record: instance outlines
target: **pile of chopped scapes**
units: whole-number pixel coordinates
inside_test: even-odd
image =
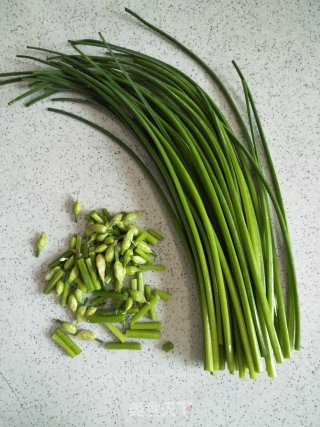
[[[166,291],[155,289],[144,283],[144,271],[149,270],[161,271],[166,268],[162,265],[155,265],[154,260],[156,255],[152,246],[164,238],[154,230],[145,230],[133,223],[140,215],[141,212],[119,213],[111,217],[105,208],[100,211],[94,211],[89,214],[85,235],[74,235],[69,242],[69,249],[51,263],[45,277],[47,282],[44,291],[47,295],[54,290],[62,306],[68,306],[74,316],[77,323],[85,322],[102,324],[117,338],[118,342],[106,342],[106,347],[111,350],[140,350],[142,345],[138,342],[128,342],[127,339],[161,339],[161,322],[156,321],[156,313],[155,306],[161,299],[168,301],[172,296]],[[77,325],[59,321],[61,325],[51,337],[72,357],[80,354],[81,350],[68,334],[74,335],[76,339],[103,342],[92,330],[78,329]],[[149,321],[143,322],[139,321],[144,316],[149,316]]]
[[[11,102],[30,96],[27,106],[59,92],[65,95],[52,100],[86,103],[108,112],[112,112],[146,150],[153,162],[151,168],[127,145],[105,129],[79,116],[59,109],[49,108],[49,110],[81,121],[102,132],[126,150],[139,165],[153,184],[168,210],[187,255],[197,283],[202,316],[204,343],[204,368],[211,373],[227,368],[232,375],[238,370],[240,378],[245,378],[247,370],[253,380],[265,368],[270,377],[276,377],[276,363],[282,363],[284,358],[290,358],[293,349],[300,350],[300,314],[298,290],[286,216],[277,178],[259,116],[249,87],[237,64],[234,65],[241,79],[247,111],[244,119],[233,98],[215,72],[196,55],[171,36],[127,10],[144,24],[173,43],[194,60],[206,71],[228,103],[237,127],[231,125],[213,99],[187,75],[165,62],[136,51],[108,43],[101,33],[99,41],[90,39],[69,41],[75,53],[68,54],[41,48],[30,48],[51,54],[47,59],[23,55],[19,56],[37,61],[43,67],[36,70],[1,74],[1,84],[23,81],[29,83],[29,90]],[[283,256],[287,270],[285,277],[281,277],[277,249],[279,237],[283,244]],[[153,174],[154,168],[163,177],[162,183],[158,183]],[[98,53],[90,54],[90,48],[100,49]],[[280,229],[281,235],[276,236],[275,227]],[[266,169],[261,160],[266,158]]]

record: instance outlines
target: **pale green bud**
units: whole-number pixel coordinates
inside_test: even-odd
[[[75,216],[75,220],[77,223],[78,217],[79,215],[81,210],[81,206],[79,201],[78,199],[78,197],[74,203],[73,207],[73,211]]]
[[[94,307],[93,306],[89,307],[86,311],[86,317],[90,317],[91,315],[95,314],[96,310],[97,312],[97,307]]]
[[[101,244],[99,245],[95,248],[95,252],[98,253],[102,253],[106,251],[108,247],[106,244]]]
[[[133,211],[128,213],[124,216],[123,221],[125,223],[130,223],[134,221],[140,217],[142,213],[141,211]]]
[[[137,243],[136,242],[136,247],[137,247],[147,254],[153,253],[153,250],[151,248],[146,242],[142,241]]]
[[[127,266],[126,269],[126,275],[131,276],[137,273],[138,272],[140,272],[140,269],[138,267],[132,266]]]
[[[73,313],[75,313],[77,309],[78,305],[78,304],[77,300],[73,294],[71,294],[70,296],[69,294],[68,301],[68,306]]]
[[[56,296],[60,296],[62,293],[64,288],[64,284],[62,280],[60,280],[56,285]]]
[[[37,243],[36,254],[37,258],[38,257],[40,253],[45,246],[46,245],[47,237],[46,233],[43,230],[40,235],[40,237]]]
[[[147,262],[144,258],[140,257],[142,256],[134,255],[131,259],[133,263],[138,264],[145,264]]]
[[[85,330],[81,330],[76,334],[76,338],[80,340],[92,341],[96,339],[96,335],[94,331]]]
[[[102,254],[98,254],[96,258],[96,264],[98,271],[100,277],[103,282],[105,279],[106,266],[106,262],[105,258]]]
[[[104,223],[103,219],[102,219],[97,211],[93,211],[90,215],[91,218],[97,223],[103,224]]]
[[[84,321],[85,320],[86,312],[86,306],[85,305],[78,307],[78,308],[75,315],[76,319],[77,322],[80,323]]]
[[[81,303],[82,301],[83,295],[82,291],[79,288],[75,289],[74,294],[74,295],[78,303]]]
[[[143,293],[137,290],[129,289],[129,292],[133,301],[140,303],[146,303],[146,299]]]
[[[61,328],[68,333],[74,335],[77,333],[77,327],[74,325],[68,322],[62,322],[61,324]]]
[[[69,278],[70,283],[74,282],[79,276],[79,270],[76,264],[72,269],[70,273]]]

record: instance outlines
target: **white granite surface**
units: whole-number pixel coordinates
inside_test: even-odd
[[[20,103],[8,108],[7,102],[22,89],[17,85],[1,88],[0,94],[0,214],[1,329],[0,338],[0,427],[27,426],[172,426],[320,426],[319,326],[320,300],[320,214],[320,152],[319,99],[320,77],[320,3],[316,0],[207,1],[203,0],[126,1],[92,0],[28,0],[22,1],[0,0],[0,67],[2,71],[26,67],[26,61],[14,58],[17,53],[26,53],[26,45],[37,45],[64,50],[69,38],[94,37],[101,29],[109,40],[155,55],[183,69],[215,96],[214,88],[205,74],[183,54],[125,14],[124,7],[128,6],[176,36],[201,55],[214,68],[240,100],[240,83],[230,61],[236,59],[245,73],[255,95],[281,184],[290,225],[300,287],[302,314],[302,351],[278,368],[279,377],[273,381],[262,375],[256,382],[242,381],[224,372],[213,378],[202,370],[202,342],[198,304],[194,281],[166,213],[154,191],[129,157],[107,139],[84,125],[47,112],[48,101],[27,109]],[[173,354],[162,353],[159,342],[146,344],[142,352],[111,354],[97,345],[85,345],[81,356],[71,361],[49,339],[54,319],[65,313],[51,298],[43,295],[41,277],[46,264],[66,242],[65,237],[80,228],[71,221],[70,200],[77,192],[86,209],[105,206],[114,211],[146,207],[144,223],[162,231],[168,238],[161,245],[161,259],[169,268],[164,274],[149,274],[150,282],[172,290],[173,300],[162,308],[161,316],[166,325],[165,336],[176,344]],[[117,124],[86,107],[65,105],[69,110],[78,111],[110,128],[128,140],[128,136]],[[33,255],[33,243],[36,232],[43,229],[49,234],[48,246],[38,260]]]

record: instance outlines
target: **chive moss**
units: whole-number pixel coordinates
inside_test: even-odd
[[[1,74],[1,84],[25,81],[30,85],[30,89],[10,102],[13,103],[31,95],[28,105],[59,91],[78,93],[89,102],[113,113],[145,149],[153,163],[150,169],[132,149],[104,128],[77,115],[53,108],[48,110],[86,123],[110,138],[130,154],[153,184],[169,213],[196,279],[202,318],[204,337],[204,368],[211,373],[227,367],[231,374],[238,368],[241,379],[247,367],[251,379],[263,370],[264,357],[269,377],[275,377],[275,365],[290,357],[293,349],[300,350],[300,309],[298,288],[287,220],[279,184],[259,115],[250,88],[238,65],[233,63],[242,83],[245,111],[242,115],[224,83],[207,64],[180,42],[126,8],[128,13],[179,48],[200,66],[214,82],[226,102],[233,117],[229,122],[214,100],[196,82],[179,70],[157,59],[136,51],[108,43],[100,32],[97,40],[90,39],[70,41],[74,56],[42,48],[32,48],[55,55],[55,59],[42,59],[20,55],[48,66],[35,71],[16,73]],[[118,242],[106,249],[105,259],[109,269],[102,286],[108,285],[117,276],[117,291],[122,289],[122,275],[112,269],[115,261],[122,263],[121,244],[120,239],[126,226],[126,214],[121,213],[110,216],[108,212],[100,212],[88,226],[86,236],[92,240],[87,254],[83,254],[77,239],[75,258],[87,265],[82,256],[87,258],[95,244],[95,235],[109,233]],[[156,266],[149,266],[153,261],[151,255],[135,244],[143,242],[154,246],[162,236],[134,225],[137,233],[133,240],[133,256],[127,253],[124,269],[131,264],[141,270],[161,270]],[[282,282],[276,244],[276,229],[280,230],[284,250],[283,255],[287,269],[286,280]],[[80,274],[89,292],[98,288],[94,276],[79,266]],[[150,307],[146,304],[131,318],[133,324],[152,309],[151,301],[159,295],[150,296]],[[103,49],[92,57],[83,51],[83,45]],[[65,260],[58,258],[50,267],[60,266]],[[158,176],[162,177],[163,186],[158,184]],[[65,96],[64,101],[76,100]]]

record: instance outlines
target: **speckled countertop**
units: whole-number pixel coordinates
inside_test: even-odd
[[[239,62],[256,96],[283,192],[291,230],[300,286],[302,313],[302,351],[278,368],[279,377],[274,382],[263,376],[255,382],[241,381],[224,372],[214,379],[202,370],[202,341],[195,283],[161,202],[142,174],[126,154],[104,137],[82,124],[48,113],[45,108],[49,102],[26,109],[20,103],[8,108],[7,101],[21,90],[18,85],[2,88],[0,100],[0,160],[1,176],[0,199],[0,290],[1,331],[0,336],[0,427],[25,426],[146,426],[150,425],[207,426],[316,426],[320,424],[320,379],[319,375],[320,227],[320,171],[319,128],[320,48],[319,42],[320,12],[318,1],[234,0],[135,1],[83,0],[24,1],[0,0],[0,34],[1,70],[25,68],[25,61],[14,58],[17,53],[25,53],[27,44],[66,49],[66,39],[96,36],[97,31],[103,31],[109,40],[158,56],[186,71],[215,97],[215,91],[208,79],[189,59],[124,13],[124,6],[128,6],[173,34],[201,55],[224,79],[243,107],[240,97],[240,83],[231,64],[233,58]],[[167,237],[161,248],[162,260],[169,268],[163,275],[150,274],[148,280],[172,290],[173,300],[162,308],[161,316],[166,323],[165,336],[176,344],[174,353],[167,355],[160,350],[160,344],[146,344],[143,352],[111,354],[95,345],[86,345],[82,355],[74,360],[65,357],[49,338],[53,328],[52,318],[62,317],[64,312],[51,298],[43,296],[41,278],[46,264],[66,242],[65,236],[82,228],[71,221],[70,200],[77,192],[86,209],[106,205],[115,211],[147,207],[144,223],[161,230]],[[112,120],[84,107],[67,106],[69,110],[81,111],[130,141],[127,134]],[[38,260],[33,255],[33,242],[36,232],[45,229],[49,236],[49,245]]]

